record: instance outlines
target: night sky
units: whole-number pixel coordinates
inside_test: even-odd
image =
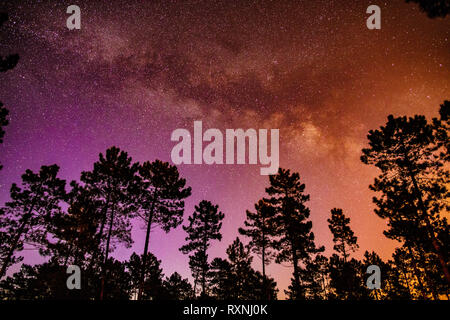
[[[10,184],[18,181],[26,169],[38,170],[41,165],[57,164],[61,167],[60,176],[68,180],[79,179],[80,171],[91,170],[100,153],[114,145],[128,152],[135,162],[159,159],[171,162],[170,153],[175,143],[170,140],[171,131],[183,127],[192,132],[194,120],[201,120],[204,128],[280,129],[280,166],[298,172],[312,198],[309,204],[317,244],[326,246],[328,256],[332,251],[332,237],[326,220],[332,208],[340,207],[349,218],[361,248],[353,256],[360,259],[365,250],[375,251],[387,260],[398,243],[385,238],[382,233],[387,224],[373,213],[372,192],[368,189],[378,171],[361,163],[359,159],[368,131],[384,124],[388,114],[437,116],[440,104],[450,96],[450,19],[429,19],[416,5],[403,1],[334,1],[330,0],[300,1],[76,1],[11,1],[2,8],[11,17],[1,30],[0,55],[19,53],[20,61],[16,68],[1,75],[0,99],[10,111],[10,120],[0,152],[0,162],[5,166],[0,173],[0,205],[8,200]],[[186,203],[185,216],[190,215],[195,204],[204,199],[212,201],[225,213],[222,242],[214,242],[209,252],[210,258],[225,255],[225,250],[238,234],[237,229],[243,224],[246,209],[252,209],[255,202],[263,196],[269,181],[268,176],[261,176],[259,165],[179,165],[179,170],[193,191]],[[150,236],[150,251],[160,259],[166,276],[175,271],[189,278],[188,257],[178,251],[186,235],[180,227],[167,235],[156,229]],[[145,234],[142,223],[136,221],[133,233],[135,243],[132,249],[119,248],[112,254],[119,260],[127,259],[134,250],[142,254]],[[272,264],[267,271],[277,281],[281,296],[290,281],[292,270],[290,266]],[[366,8],[373,3],[381,7],[381,30],[368,30]],[[81,9],[81,30],[68,30],[66,7],[76,3]],[[42,261],[36,250],[25,250],[26,264]],[[255,258],[254,267],[260,271],[260,260]],[[16,265],[8,273],[18,270]]]

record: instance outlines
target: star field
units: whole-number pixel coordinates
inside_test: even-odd
[[[450,19],[430,19],[413,4],[402,1],[358,1],[349,5],[347,1],[133,1],[77,1],[73,3],[41,1],[23,1],[5,4],[10,18],[1,31],[0,54],[19,53],[20,61],[16,68],[1,75],[0,98],[10,111],[10,121],[0,152],[3,169],[0,173],[0,202],[8,201],[10,183],[18,182],[25,169],[37,170],[40,166],[55,163],[61,167],[61,176],[67,180],[78,179],[81,171],[90,170],[99,153],[114,145],[124,149],[137,161],[160,159],[170,162],[171,132],[178,128],[192,129],[194,120],[202,120],[204,128],[280,128],[280,166],[299,172],[311,197],[310,206],[316,243],[325,245],[329,254],[332,249],[332,237],[326,222],[332,208],[339,207],[349,216],[360,246],[355,256],[360,257],[365,250],[374,250],[387,259],[397,244],[381,235],[386,223],[373,214],[372,193],[368,188],[377,171],[362,164],[359,159],[368,131],[385,123],[388,114],[437,116],[438,107],[450,93]],[[259,175],[259,166],[243,165],[227,166],[183,165],[178,167],[194,192],[186,203],[186,216],[192,213],[194,205],[204,198],[218,204],[225,216],[222,242],[213,244],[209,257],[222,256],[243,222],[246,213],[263,194],[269,178]],[[152,234],[149,248],[161,261],[166,274],[177,271],[185,277],[189,276],[187,258],[178,251],[186,234],[179,228],[167,235],[156,229]],[[381,30],[367,30],[365,9],[371,4],[380,5],[382,12]],[[126,259],[133,251],[142,252],[144,233],[137,222],[133,235],[135,243],[131,250],[118,248],[113,255],[119,259]],[[272,264],[267,271],[278,283],[281,292],[289,285],[291,269]],[[81,30],[68,30],[66,9],[71,3],[81,7]],[[37,253],[27,252],[26,262],[39,260]]]

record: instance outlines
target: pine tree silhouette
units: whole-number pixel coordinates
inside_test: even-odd
[[[216,258],[212,261],[209,275],[213,294],[217,299],[251,300],[264,299],[275,299],[277,291],[275,282],[270,278],[264,278],[261,273],[257,272],[251,267],[252,259],[249,249],[244,247],[238,236],[226,250],[228,258],[227,260]],[[264,282],[268,287],[260,286]]]
[[[253,252],[261,256],[262,264],[262,271],[263,279],[267,278],[266,277],[265,267],[272,261],[275,256],[273,249],[273,238],[276,233],[274,222],[275,212],[274,208],[269,205],[262,200],[260,200],[255,206],[256,214],[247,210],[246,215],[247,219],[243,222],[246,228],[239,228],[239,233],[251,238],[249,245],[252,251]],[[267,292],[262,299],[268,299],[270,295],[268,289],[267,284],[263,281],[263,292]]]
[[[132,254],[127,264],[132,283],[132,287],[135,292],[141,290],[140,294],[142,299],[158,299],[163,297],[163,277],[164,277],[162,268],[160,267],[161,261],[156,258],[152,253],[148,252],[144,261],[144,255],[139,256],[135,253]],[[142,280],[142,274],[146,275]]]
[[[207,282],[207,276],[209,267],[207,251],[212,240],[221,240],[222,238],[220,231],[224,214],[218,210],[218,205],[213,205],[210,201],[203,200],[196,206],[193,214],[188,219],[190,224],[182,228],[189,234],[185,239],[188,243],[181,247],[179,250],[185,254],[192,252],[196,253],[198,261],[198,266],[201,272],[200,276],[201,286],[201,296],[206,297],[208,293]]]
[[[370,147],[362,150],[361,161],[366,164],[374,165],[382,171],[370,188],[375,191],[381,193],[381,197],[375,197],[373,202],[377,205],[376,214],[383,218],[388,219],[390,228],[385,234],[390,237],[404,241],[407,246],[416,248],[426,252],[433,251],[439,262],[446,281],[450,284],[450,276],[447,265],[447,260],[442,249],[444,245],[439,240],[438,234],[442,234],[443,230],[449,230],[447,221],[441,218],[439,212],[443,210],[446,206],[445,200],[448,196],[447,186],[450,174],[445,165],[448,156],[442,156],[442,150],[446,147],[441,140],[444,128],[435,126],[444,125],[443,121],[435,119],[432,125],[428,123],[424,116],[417,115],[413,117],[394,117],[390,115],[385,126],[381,126],[379,130],[370,130],[368,137]]]
[[[335,208],[331,210],[331,219],[327,219],[329,224],[329,228],[333,235],[334,248],[338,253],[342,254],[344,262],[348,262],[346,261],[350,254],[349,251],[355,251],[359,247],[357,243],[357,238],[349,226],[350,218],[347,218],[343,213],[342,209]]]
[[[184,199],[191,195],[191,187],[185,188],[186,180],[179,177],[178,169],[166,162],[157,160],[151,163],[146,161],[139,169],[140,177],[138,185],[140,189],[136,192],[138,195],[136,203],[139,215],[147,225],[147,227],[143,257],[143,265],[145,265],[147,255],[152,224],[161,227],[166,233],[181,224],[184,211]],[[138,297],[141,300],[145,275],[142,271]]]
[[[179,273],[175,272],[169,277],[165,279],[163,283],[164,289],[166,293],[166,298],[170,300],[182,300],[191,299],[194,293],[191,285],[187,279],[183,279]]]
[[[68,205],[67,212],[62,211],[57,212],[50,223],[51,230],[56,242],[49,242],[46,249],[42,250],[42,254],[51,256],[64,266],[71,264],[84,267],[88,267],[88,262],[94,259],[95,254],[100,250],[96,237],[97,230],[100,223],[99,215],[96,214],[96,210],[99,204],[95,202],[88,190],[73,180],[71,183],[72,190],[67,194],[67,203]]]
[[[0,279],[4,276],[8,267],[18,261],[14,256],[17,252],[21,251],[25,242],[39,245],[47,243],[47,236],[51,229],[49,226],[54,216],[61,211],[60,204],[66,197],[65,186],[66,182],[56,177],[60,168],[56,165],[50,166],[42,166],[38,174],[28,169],[22,176],[22,188],[14,183],[11,188],[10,193],[11,201],[6,203],[5,207],[0,214],[0,230],[5,230],[0,233],[1,242],[0,247],[1,268]]]
[[[310,213],[310,209],[305,205],[311,196],[305,193],[305,185],[300,181],[300,177],[298,173],[292,173],[288,170],[280,168],[277,174],[269,176],[270,182],[270,187],[266,188],[266,193],[271,197],[265,200],[276,211],[274,222],[278,239],[273,243],[277,251],[276,263],[287,262],[292,262],[294,267],[294,283],[293,289],[294,295],[298,294],[301,290],[300,267],[300,262],[305,262],[310,260],[312,255],[324,251],[324,247],[316,247],[314,240],[315,238],[312,228],[312,222],[308,220]],[[295,296],[294,299],[300,299],[300,296]]]
[[[94,201],[100,205],[96,213],[100,215],[100,228],[95,239],[103,246],[103,252],[98,252],[98,256],[103,258],[103,264],[102,268],[103,272],[99,297],[101,301],[103,299],[105,284],[107,277],[107,263],[110,251],[114,249],[111,245],[113,239],[117,243],[123,243],[126,247],[130,247],[133,242],[131,235],[131,220],[134,216],[135,208],[136,188],[135,184],[136,180],[135,176],[138,169],[138,164],[131,164],[132,159],[123,151],[116,147],[111,147],[106,152],[105,156],[100,153],[99,160],[95,163],[93,171],[82,172],[81,180],[84,184],[84,186],[93,197]]]

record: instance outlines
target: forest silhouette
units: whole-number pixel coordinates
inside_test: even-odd
[[[447,218],[449,207],[449,128],[450,101],[444,101],[439,110],[439,117],[428,120],[422,115],[395,117],[389,114],[386,124],[368,133],[368,147],[362,150],[361,162],[378,169],[379,174],[369,187],[374,193],[375,214],[388,222],[383,236],[399,241],[400,245],[386,262],[375,252],[366,251],[361,261],[351,256],[359,249],[358,240],[350,226],[350,220],[341,208],[331,208],[328,222],[334,245],[332,256],[324,256],[325,247],[316,243],[308,202],[310,198],[299,173],[281,167],[277,174],[270,176],[264,193],[254,206],[254,212],[247,210],[244,225],[237,230],[243,238],[236,237],[226,250],[226,259],[207,255],[212,240],[220,241],[222,223],[227,213],[221,212],[219,206],[205,199],[200,202],[186,220],[185,201],[191,194],[190,183],[181,177],[177,167],[159,160],[136,163],[125,151],[113,146],[100,154],[91,171],[82,171],[79,181],[66,182],[58,176],[59,165],[43,165],[37,173],[26,169],[21,182],[10,186],[10,201],[0,208],[0,300],[88,299],[93,300],[172,300],[201,299],[276,300],[279,292],[276,282],[265,270],[272,263],[290,263],[293,268],[291,284],[285,294],[291,300],[426,300],[449,299],[449,275],[450,230]],[[151,238],[151,230],[157,226],[167,233],[181,225],[186,234],[185,244],[178,249],[188,256],[193,283],[176,272],[166,277],[159,261],[149,250],[150,241],[165,241]],[[119,246],[130,248],[135,240],[144,243],[143,253],[133,253],[127,261],[118,261],[111,255]],[[69,290],[66,285],[68,265],[77,265],[82,269],[81,290]],[[45,263],[34,265],[22,264],[24,245],[33,245],[45,259]],[[368,290],[366,269],[372,264],[381,268],[382,282],[380,289]],[[19,60],[18,54],[0,58],[0,73],[13,69]],[[131,232],[135,220],[144,221],[146,228],[145,239],[132,239]],[[8,123],[8,111],[0,102],[0,144],[5,134],[4,128]],[[430,8],[429,17],[445,16],[449,10]],[[254,257],[260,260],[262,273],[251,267]],[[7,275],[8,268],[21,263],[18,273]],[[0,26],[8,19],[3,13],[0,17]]]
[[[245,224],[237,231],[249,241],[246,246],[238,236],[226,249],[227,259],[209,257],[208,252],[212,240],[221,240],[222,221],[225,216],[216,205],[203,199],[188,218],[184,220],[184,200],[191,195],[191,189],[180,175],[176,166],[159,160],[136,163],[125,151],[112,147],[100,154],[91,171],[81,172],[80,181],[67,182],[58,177],[59,168],[56,164],[42,167],[38,173],[27,169],[20,184],[13,184],[10,189],[10,200],[0,210],[0,237],[1,277],[5,275],[8,268],[22,260],[21,254],[25,244],[36,246],[47,262],[37,265],[22,264],[20,270],[0,281],[1,299],[137,299],[141,300],[206,299],[272,300],[277,298],[278,289],[275,281],[264,271],[270,263],[290,263],[293,267],[291,284],[285,293],[290,300],[323,299],[337,300],[448,299],[449,289],[448,259],[450,230],[446,215],[448,211],[449,153],[449,123],[450,101],[445,101],[439,108],[440,117],[428,122],[424,116],[398,117],[389,116],[386,124],[368,134],[369,147],[362,150],[361,162],[379,168],[379,174],[370,187],[374,192],[375,214],[387,221],[386,237],[400,241],[402,245],[396,249],[390,260],[384,262],[377,253],[365,251],[362,261],[350,257],[358,248],[358,241],[350,227],[350,220],[340,208],[331,208],[328,222],[334,244],[334,253],[329,257],[323,255],[325,248],[316,244],[308,204],[309,198],[299,173],[280,168],[277,174],[269,176],[266,192],[255,205],[255,212],[247,211]],[[184,222],[186,241],[179,251],[189,256],[189,264],[194,285],[176,273],[164,278],[161,262],[148,249],[152,225],[169,232]],[[118,261],[110,255],[119,246],[130,247],[135,240],[145,242],[144,253],[132,253],[128,261]],[[82,271],[82,285],[80,290],[69,290],[66,285],[68,265],[78,265]],[[368,290],[366,268],[371,265],[380,266],[383,284],[380,289]],[[131,239],[132,222],[136,219],[144,220],[147,232],[145,239]],[[261,259],[262,273],[252,268],[253,254]]]

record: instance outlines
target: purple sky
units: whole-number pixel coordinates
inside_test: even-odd
[[[193,120],[202,120],[204,128],[280,129],[280,166],[299,172],[311,197],[310,208],[317,244],[326,246],[328,256],[332,249],[332,237],[326,222],[333,207],[343,208],[358,238],[360,249],[354,256],[361,257],[365,250],[373,250],[388,259],[396,243],[385,238],[382,233],[386,224],[374,214],[371,200],[374,195],[368,188],[378,171],[361,163],[359,159],[368,131],[385,123],[388,114],[437,116],[439,104],[449,98],[450,86],[450,19],[430,19],[414,5],[399,1],[358,1],[348,6],[348,1],[260,1],[135,1],[76,1],[81,9],[82,29],[70,31],[66,27],[66,7],[74,3],[29,1],[5,5],[11,17],[2,30],[1,54],[19,53],[20,61],[16,68],[1,75],[0,99],[10,111],[10,124],[6,129],[5,141],[0,147],[0,158],[4,168],[0,173],[0,205],[7,201],[11,183],[20,181],[20,175],[27,169],[38,170],[39,166],[56,163],[61,167],[60,176],[66,180],[78,179],[81,171],[91,169],[99,154],[114,145],[128,152],[135,161],[170,160],[170,152],[175,143],[170,141],[170,133],[177,128],[193,129]],[[186,203],[185,215],[190,215],[195,204],[204,199],[212,201],[225,213],[222,242],[213,243],[209,257],[224,256],[226,248],[237,235],[237,228],[242,226],[245,214],[263,194],[269,178],[259,174],[260,165],[180,165],[179,169],[193,191]],[[167,235],[157,230],[151,234],[150,249],[161,261],[166,276],[176,271],[186,277],[190,275],[187,257],[178,251],[186,236],[181,227]],[[142,252],[144,243],[142,225],[136,221],[133,233],[135,244],[131,250],[119,248],[112,254],[119,259],[126,259],[133,251]],[[367,30],[365,9],[371,4],[380,5],[382,12],[382,30]],[[289,285],[292,267],[272,264],[267,273],[276,278],[281,292]],[[39,261],[33,250],[25,252],[26,262]],[[259,259],[254,259],[254,267],[260,269]]]

